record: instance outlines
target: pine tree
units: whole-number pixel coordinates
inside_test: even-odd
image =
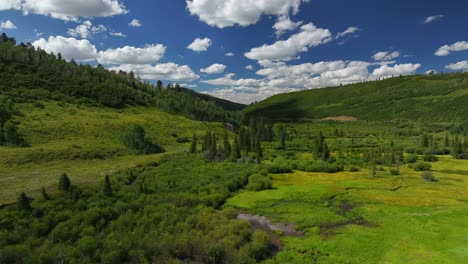
[[[217,142],[216,135],[214,132],[212,135],[211,143],[208,156],[210,161],[213,161],[217,155]]]
[[[238,135],[235,135],[235,138],[233,147],[232,156],[232,160],[235,161],[239,160],[241,157],[241,153],[239,144]]]
[[[322,159],[323,161],[327,161],[330,157],[330,151],[329,151],[327,143],[324,141],[323,140],[322,155]]]
[[[449,139],[448,134],[446,134],[444,140],[444,147],[449,147]]]
[[[50,197],[46,191],[44,187],[42,187],[42,196],[44,200],[50,200]]]
[[[104,195],[105,195],[109,197],[111,197],[113,194],[111,185],[110,180],[108,175],[105,176],[104,186],[104,190],[103,188]]]
[[[60,176],[59,183],[59,190],[66,192],[70,192],[71,182],[66,173],[64,173]]]
[[[31,206],[31,202],[28,196],[23,192],[18,196],[17,203],[18,207],[20,210],[29,211],[32,209]]]
[[[421,146],[422,148],[426,148],[429,147],[429,138],[427,134],[424,134],[421,139]]]
[[[225,131],[224,136],[223,144],[225,157],[230,157],[231,155],[231,151],[232,151],[228,136],[227,131]]]
[[[190,149],[190,153],[193,154],[197,153],[197,137],[195,133],[193,136],[193,137]]]
[[[315,141],[314,154],[314,158],[317,159],[323,159],[324,155],[324,149],[325,143],[324,145],[325,139],[321,130],[316,136]]]
[[[69,194],[71,198],[73,201],[77,201],[79,200],[81,196],[81,192],[80,191],[75,185],[71,185],[69,189]]]

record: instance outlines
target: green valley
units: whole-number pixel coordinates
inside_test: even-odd
[[[0,263],[463,263],[468,257],[468,130],[468,73],[401,76],[375,81],[277,95],[249,106],[231,102],[187,89],[178,84],[149,83],[141,80],[132,73],[109,71],[100,65],[92,66],[64,60],[60,55],[49,54],[28,44],[20,44],[4,34],[0,42]]]

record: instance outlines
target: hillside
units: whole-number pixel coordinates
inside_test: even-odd
[[[0,41],[0,94],[11,99],[15,102],[35,102],[39,100],[57,100],[72,103],[92,105],[100,105],[115,108],[123,108],[131,106],[147,106],[154,107],[173,114],[183,115],[192,119],[206,121],[225,121],[235,123],[241,122],[241,116],[237,113],[230,110],[240,110],[243,106],[223,100],[206,96],[181,88],[177,85],[167,84],[165,88],[160,80],[156,85],[140,80],[133,72],[110,71],[99,65],[95,67],[88,64],[77,64],[73,59],[69,62],[65,61],[60,54],[49,54],[40,48],[36,48],[30,44],[21,43],[17,46],[15,39],[2,34]]]
[[[399,119],[403,119],[423,121],[452,122],[460,122],[466,119],[468,115],[468,73],[455,73],[451,74],[440,74],[429,76],[412,76],[392,78],[378,81],[355,84],[331,88],[316,89],[277,95],[250,106],[245,111],[247,116],[261,116],[269,119],[282,120],[319,119],[340,116],[351,116],[363,120],[370,120],[381,121]]]
[[[207,94],[199,93],[193,90],[182,87],[174,87],[176,88],[172,88],[178,92],[179,92],[188,94],[194,97],[208,102],[212,102],[226,110],[231,111],[238,111],[242,110],[246,108],[246,105],[229,101],[224,99],[218,98]]]

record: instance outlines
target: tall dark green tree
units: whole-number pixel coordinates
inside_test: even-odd
[[[190,149],[190,153],[193,154],[197,153],[197,138],[196,134],[194,134],[192,140]]]
[[[58,184],[59,190],[66,192],[70,192],[71,182],[67,174],[65,173],[64,173],[60,176],[59,181],[59,186]]]
[[[314,143],[314,158],[317,159],[321,159],[323,158],[324,146],[325,138],[321,130],[320,132],[316,135]]]
[[[320,158],[324,161],[327,161],[330,157],[330,152],[328,148],[328,146],[326,142],[327,141],[323,141],[322,153],[322,157]]]
[[[288,133],[285,125],[281,124],[278,124],[276,130],[276,135],[279,139],[280,141],[280,147],[282,150],[286,150],[286,140],[288,136]]]
[[[112,187],[110,181],[110,179],[108,175],[105,176],[103,192],[105,196],[111,197],[113,194]]]
[[[234,142],[232,150],[232,160],[235,161],[239,160],[241,157],[241,152],[239,144],[239,136],[237,135],[235,135]]]
[[[449,138],[447,133],[444,138],[444,147],[449,147]]]
[[[422,148],[426,148],[429,147],[429,138],[427,134],[423,134],[425,135],[422,135],[421,140],[421,146]]]
[[[230,144],[227,131],[225,131],[223,141],[223,146],[225,157],[230,157],[231,155],[232,147],[231,149],[231,144]]]
[[[45,187],[42,187],[41,194],[42,192],[42,196],[44,200],[50,200],[50,197],[46,191]]]
[[[19,134],[18,129],[14,123],[10,120],[9,120],[4,124],[3,129],[3,135],[6,145],[13,146],[21,147],[26,145],[24,138]]]
[[[20,210],[29,211],[32,209],[31,206],[31,202],[29,197],[23,192],[18,196],[17,203],[17,205]]]
[[[164,149],[156,144],[152,143],[149,139],[146,138],[146,133],[144,128],[140,125],[134,125],[124,134],[123,138],[123,142],[127,147],[133,154],[143,154],[160,153],[164,152]]]

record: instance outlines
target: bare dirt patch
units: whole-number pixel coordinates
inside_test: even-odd
[[[337,121],[357,121],[359,120],[355,117],[351,116],[336,116],[334,117],[330,117],[322,118],[322,120]]]
[[[273,256],[282,249],[282,245],[279,236],[276,232],[279,232],[287,236],[301,236],[304,234],[301,232],[296,230],[296,225],[292,223],[277,223],[273,224],[269,219],[263,216],[244,214],[237,215],[237,219],[246,221],[250,224],[253,229],[259,229],[265,232],[269,235],[270,239],[270,251]]]

